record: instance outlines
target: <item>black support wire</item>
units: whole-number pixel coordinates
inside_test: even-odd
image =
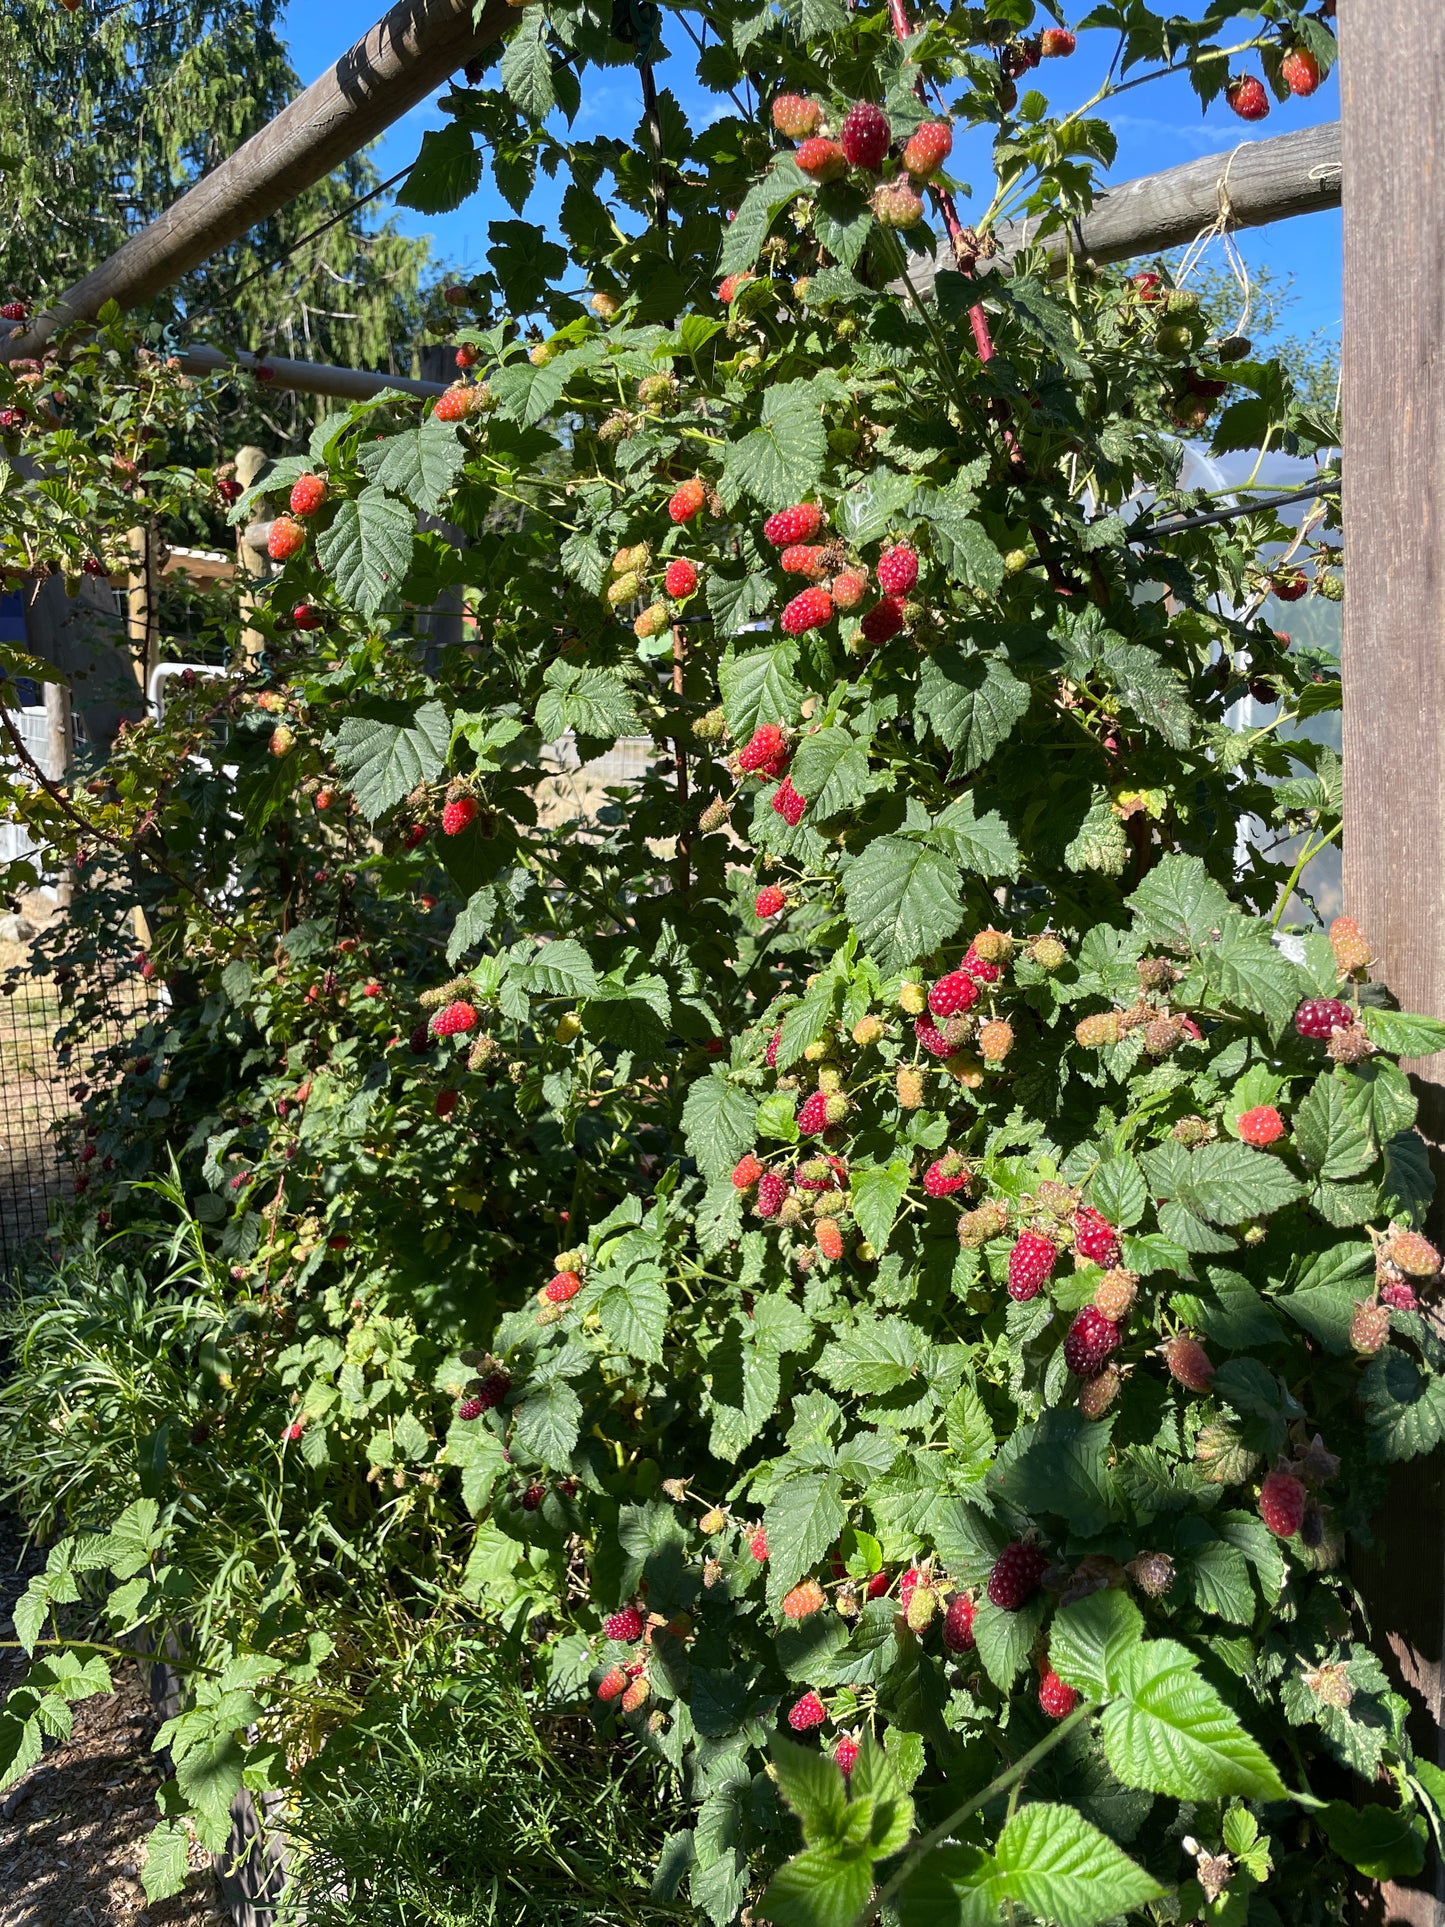
[[[1130,544],[1161,538],[1197,528],[1221,523],[1253,513],[1272,509],[1315,498],[1337,491],[1340,485],[1338,476],[1305,485],[1299,489],[1267,496],[1221,509],[1199,512],[1151,527],[1143,526],[1129,536]]]

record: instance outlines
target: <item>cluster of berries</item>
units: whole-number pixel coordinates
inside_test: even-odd
[[[604,593],[610,608],[618,610],[641,599],[647,592],[653,561],[651,549],[647,542],[620,548],[613,556]],[[684,603],[698,588],[701,578],[698,567],[687,558],[675,557],[666,563],[663,579],[665,593],[672,603]],[[655,599],[634,619],[633,630],[639,640],[649,640],[670,626],[673,613],[667,602]]]
[[[817,502],[802,502],[776,512],[763,524],[763,538],[779,552],[779,565],[784,574],[805,577],[811,585],[786,602],[779,625],[788,635],[801,635],[826,626],[838,614],[850,614],[861,606],[868,594],[869,570],[865,564],[850,559],[841,541],[816,541],[823,528],[823,513]],[[883,552],[875,572],[882,595],[860,615],[855,647],[877,647],[902,631],[907,618],[903,599],[919,580],[919,556],[910,545],[898,542]]]
[[[870,203],[875,219],[883,226],[907,230],[919,224],[925,210],[919,189],[935,181],[952,150],[953,130],[947,121],[929,120],[918,126],[901,148],[898,167],[884,180],[894,139],[891,124],[881,108],[868,101],[853,103],[842,117],[834,137],[825,105],[813,98],[785,93],[774,100],[772,111],[773,125],[780,134],[799,143],[794,156],[800,172],[821,185],[841,179],[853,172],[875,182]]]
[[[1290,42],[1279,61],[1280,77],[1291,94],[1297,97],[1309,97],[1319,88],[1322,76],[1319,60],[1311,50],[1299,42]],[[1250,122],[1262,120],[1270,111],[1269,96],[1264,82],[1252,73],[1231,76],[1225,87],[1225,100],[1236,116]]]

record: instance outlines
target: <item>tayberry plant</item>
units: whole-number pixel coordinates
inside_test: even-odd
[[[457,1345],[435,1377],[450,1405],[369,1448],[451,1492],[474,1604],[520,1627],[539,1711],[580,1710],[693,1804],[659,1860],[653,1895],[710,1920],[846,1927],[874,1922],[1330,1921],[1346,1882],[1419,1870],[1445,1779],[1416,1756],[1346,1572],[1391,1461],[1434,1450],[1445,1423],[1428,1171],[1400,1058],[1445,1046],[1445,1025],[1400,1012],[1370,974],[1369,932],[1298,916],[1305,859],[1339,833],[1339,761],[1294,726],[1339,704],[1338,671],[1270,626],[1270,600],[1339,592],[1329,498],[1300,533],[1265,510],[1211,522],[1181,480],[1183,439],[1325,457],[1338,431],[1158,267],[1114,273],[1051,249],[1113,155],[1107,95],[1166,71],[1253,120],[1329,72],[1329,27],[1288,0],[1165,19],[1132,0],[1078,24],[1116,38],[1104,91],[1064,111],[1077,32],[1024,0],[953,9],[545,4],[522,10],[495,79],[456,90],[407,191],[438,207],[489,157],[519,210],[538,166],[568,174],[558,242],[518,220],[493,224],[489,270],[460,292],[459,379],[429,411],[394,393],[328,418],[233,508],[272,519],[265,652],[125,739],[109,767],[117,815],[170,853],[167,873],[92,861],[86,889],[158,898],[153,965],[175,990],[148,1057],[97,1110],[118,1228],[159,1136],[152,1062],[181,1094],[212,1237],[294,1325],[399,1305]],[[314,1469],[359,1391],[320,1340],[291,1356],[295,1437]],[[630,64],[641,76],[636,136],[572,139],[585,75]],[[653,75],[688,45],[720,113],[696,128]],[[411,613],[459,589],[467,640],[441,649]],[[632,743],[646,773],[613,781],[598,758]],[[962,221],[964,155],[993,175]]]

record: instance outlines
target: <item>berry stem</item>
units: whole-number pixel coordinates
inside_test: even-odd
[[[913,1845],[891,1877],[857,1918],[854,1927],[871,1927],[927,1854],[956,1830],[961,1821],[1019,1783],[1067,1734],[1097,1711],[1097,1704],[1084,1701],[1039,1743]]]
[[[1342,819],[1335,827],[1312,844],[1307,834],[1299,856],[1289,877],[1281,890],[1271,921],[1271,929],[1277,929],[1296,885],[1304,869],[1310,861],[1339,836],[1344,826]]]
[[[680,895],[686,896],[690,886],[690,861],[691,831],[686,822],[688,797],[689,793],[685,749],[681,735],[672,738],[675,765],[678,805],[682,823],[677,842],[678,888]],[[680,703],[684,694],[685,633],[682,624],[673,624],[672,629],[672,691]]]

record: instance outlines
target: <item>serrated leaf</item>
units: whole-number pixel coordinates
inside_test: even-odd
[[[1012,879],[1018,877],[1021,860],[1019,848],[1004,819],[996,812],[987,812],[981,817],[977,816],[972,792],[965,792],[932,821],[928,839],[940,847],[966,870],[989,879],[1002,877]]]
[[[746,744],[760,723],[789,723],[796,720],[803,693],[793,673],[799,648],[794,640],[786,639],[769,646],[739,654],[730,647],[723,656],[718,668],[719,686],[729,731],[736,743]]]
[[[844,1777],[838,1767],[824,1755],[775,1734],[769,1748],[782,1794],[803,1825],[805,1836],[811,1843],[838,1837],[843,1833],[847,1802]]]
[[[163,1820],[147,1836],[145,1861],[140,1874],[141,1884],[148,1902],[152,1903],[180,1892],[189,1871],[190,1834],[183,1822]]]
[[[504,48],[500,64],[500,76],[505,93],[524,117],[535,123],[543,122],[557,104],[545,15],[529,12]]]
[[[1171,853],[1162,858],[1128,900],[1138,933],[1147,940],[1183,952],[1205,946],[1232,912],[1225,890],[1208,875],[1199,859]]]
[[[1331,1801],[1315,1815],[1335,1851],[1372,1881],[1390,1881],[1420,1873],[1424,1864],[1426,1840],[1423,1818],[1417,1810],[1373,1805],[1355,1808],[1342,1801]]]
[[[454,487],[466,457],[456,425],[431,416],[420,425],[363,445],[358,452],[361,465],[373,482],[407,498],[420,512],[433,513]]]
[[[1073,1407],[1057,1407],[1044,1412],[1037,1421],[1020,1427],[1003,1445],[988,1478],[989,1491],[1026,1514],[1047,1513],[1065,1518],[1076,1532],[1087,1537],[1104,1529],[1115,1513],[1117,1503],[1110,1468],[1110,1426],[1108,1421],[1090,1420]]]
[[[595,1306],[607,1336],[623,1351],[634,1358],[654,1363],[662,1357],[669,1310],[668,1292],[661,1273],[655,1267],[643,1266],[616,1280],[603,1273],[597,1280]]]
[[[835,1927],[855,1919],[865,1906],[873,1885],[873,1860],[866,1847],[825,1846],[806,1849],[775,1873],[759,1906],[760,1917],[778,1927]]]
[[[768,1551],[767,1599],[774,1608],[805,1573],[820,1563],[840,1534],[846,1520],[836,1476],[803,1472],[776,1485],[765,1509],[764,1522]]]
[[[1105,1700],[1113,1690],[1111,1682],[1118,1674],[1125,1651],[1143,1640],[1143,1617],[1126,1593],[1109,1589],[1063,1607],[1056,1616],[1050,1631],[1050,1662],[1057,1673],[1091,1700]]]
[[[988,759],[1027,712],[1031,699],[1030,687],[994,657],[968,656],[947,646],[927,657],[921,667],[916,708],[943,744],[957,756],[960,773],[967,774]]]
[[[1004,579],[1004,558],[982,525],[968,512],[971,494],[963,498],[948,489],[920,491],[914,510],[931,526],[935,553],[949,575],[988,595],[996,594]]]
[[[1249,1799],[1280,1799],[1286,1795],[1273,1764],[1210,1685],[1199,1677],[1192,1654],[1172,1640],[1156,1640],[1124,1649],[1110,1678],[1112,1697],[1100,1722],[1105,1752],[1113,1772],[1126,1784],[1187,1799],[1216,1799],[1236,1795]]]
[[[768,610],[774,595],[772,582],[763,574],[734,575],[710,568],[704,580],[705,599],[717,633],[721,638],[737,635]]]
[[[749,1093],[729,1083],[724,1075],[715,1075],[692,1083],[684,1104],[682,1123],[688,1151],[706,1177],[716,1180],[730,1171],[753,1141],[756,1102]]]
[[[992,1855],[1002,1894],[1057,1927],[1090,1927],[1119,1917],[1163,1895],[1163,1888],[1114,1844],[1070,1807],[1031,1803],[1007,1822]]]
[[[483,158],[469,131],[458,122],[442,128],[424,131],[418,158],[395,197],[399,204],[426,214],[442,214],[461,206],[480,186]]]
[[[386,599],[396,596],[411,564],[414,536],[414,512],[374,483],[353,500],[342,501],[332,522],[317,539],[317,562],[330,574],[339,597],[362,616],[371,617]]]
[[[1300,999],[1298,970],[1272,942],[1266,926],[1234,915],[1223,923],[1219,942],[1205,946],[1203,954],[1205,977],[1223,1002],[1264,1016],[1276,1036],[1284,1031]]]
[[[399,710],[382,715],[352,715],[343,719],[333,747],[338,769],[346,776],[359,808],[373,822],[421,783],[434,781],[444,769],[451,740],[451,724],[441,703],[429,702],[412,711]]]
[[[954,862],[921,844],[890,834],[870,843],[848,869],[844,878],[844,895],[849,916],[857,932],[861,949],[871,955],[885,972],[905,966],[938,947],[956,932],[963,920],[960,873]]]
[[[512,1415],[513,1437],[524,1450],[550,1469],[566,1466],[577,1443],[582,1413],[580,1401],[570,1385],[558,1379],[534,1392],[514,1408]]]
[[[1360,1021],[1367,1035],[1379,1048],[1396,1056],[1422,1059],[1445,1049],[1445,1022],[1425,1016],[1364,1005],[1360,1012]]]
[[[1370,1127],[1367,1089],[1359,1080],[1334,1072],[1320,1075],[1295,1110],[1292,1122],[1295,1143],[1304,1162],[1322,1180],[1339,1180],[1355,1177],[1375,1161],[1376,1149]]]
[[[1088,1182],[1089,1203],[1117,1228],[1126,1229],[1138,1223],[1148,1203],[1148,1190],[1138,1163],[1126,1153],[1104,1161],[1097,1167]]]
[[[886,1250],[897,1214],[909,1187],[910,1169],[906,1158],[896,1158],[884,1165],[855,1165],[850,1174],[850,1198],[853,1215],[864,1237],[880,1255]]]
[[[761,423],[749,433],[728,445],[717,489],[725,507],[734,509],[746,494],[768,511],[788,506],[808,494],[820,481],[827,458],[826,436],[821,410],[808,382],[797,382],[764,391]]]
[[[856,806],[865,794],[868,772],[867,747],[842,727],[828,726],[802,737],[788,774],[797,790],[807,799],[810,815],[821,820]]]
[[[989,1678],[1000,1692],[1006,1693],[1025,1665],[1043,1622],[1046,1606],[1043,1600],[1036,1598],[1014,1611],[1006,1611],[990,1602],[985,1595],[978,1603],[973,1628],[978,1658]]]
[[[555,741],[571,729],[587,745],[610,746],[623,736],[639,734],[642,726],[631,691],[615,672],[585,664],[574,664],[557,660],[548,667],[536,708],[536,722],[546,741]]]
[[[805,179],[789,154],[782,158],[761,181],[756,182],[743,197],[725,231],[719,263],[720,273],[725,276],[749,270],[753,267],[776,214],[793,200],[803,187]]]
[[[533,994],[581,999],[594,995],[599,987],[595,969],[584,948],[575,938],[562,938],[540,944],[530,963],[514,965],[512,978]]]

